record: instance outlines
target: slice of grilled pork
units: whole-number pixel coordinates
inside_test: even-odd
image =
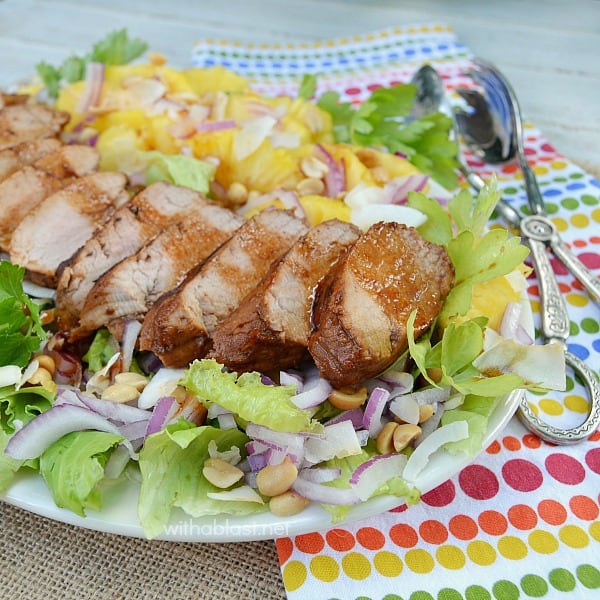
[[[115,212],[112,218],[85,243],[60,271],[58,280],[56,305],[59,328],[65,332],[77,327],[80,314],[89,292],[100,277],[119,262],[136,253],[170,224],[180,221],[194,210],[198,205],[208,202],[201,194],[190,189],[163,182],[158,182],[149,186],[139,193],[127,204]]]
[[[117,209],[128,201],[129,196],[125,189],[127,180],[124,174],[105,172],[91,174],[77,179],[72,183],[46,198],[26,215],[13,232],[9,246],[9,253],[11,261],[26,268],[30,277],[34,282],[53,287],[56,285],[56,273],[60,264],[71,257]]]
[[[273,209],[260,212],[242,225],[227,242],[196,271],[192,272],[174,291],[161,297],[148,312],[144,320],[139,339],[140,349],[153,351],[167,366],[180,367],[185,366],[193,360],[204,356],[210,347],[210,336],[220,322],[229,315],[264,277],[273,263],[281,257],[307,229],[305,222],[297,218],[289,211]]]
[[[42,157],[60,149],[62,144],[58,139],[52,138],[47,138],[20,143],[20,144],[0,151],[0,182],[25,166],[30,165]]]
[[[315,328],[310,337],[308,348],[322,377],[327,379],[337,388],[356,385],[378,374],[393,364],[408,347],[406,323],[412,311],[416,309],[415,336],[421,334],[431,326],[453,284],[454,274],[451,262],[444,249],[423,239],[416,230],[397,223],[376,223],[364,234],[337,264],[319,287],[313,313]]]
[[[210,355],[218,361],[237,372],[253,370],[264,371],[285,369],[297,365],[306,355],[311,326],[312,305],[316,287],[334,265],[354,242],[359,238],[360,232],[354,225],[336,220],[328,220],[313,228],[296,242],[253,291],[247,296],[239,307],[217,327],[212,336],[213,348]]]
[[[91,331],[107,326],[119,340],[122,335],[122,325],[125,320],[142,318],[160,296],[176,287],[190,270],[203,262],[241,226],[244,220],[233,212],[213,203],[197,204],[196,210],[178,223],[172,224],[134,255],[121,261],[100,278],[89,293],[82,312],[80,327]]]
[[[61,131],[69,119],[68,113],[56,111],[41,104],[34,104],[22,101],[22,96],[16,96],[16,100],[11,100],[12,96],[4,96],[0,108],[0,150],[25,142],[43,138],[56,137]]]

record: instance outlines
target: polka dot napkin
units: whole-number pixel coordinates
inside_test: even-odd
[[[423,495],[420,503],[409,508],[405,506],[358,523],[337,525],[329,530],[276,540],[283,578],[289,599],[482,600],[515,600],[519,598],[594,598],[600,589],[600,433],[580,444],[562,448],[542,442],[514,419],[502,433],[474,462],[443,484]],[[471,84],[465,74],[471,54],[446,26],[439,25],[396,28],[362,36],[302,45],[250,46],[208,41],[196,46],[193,63],[199,66],[221,64],[253,79],[257,88],[266,93],[295,92],[301,74],[319,73],[318,92],[336,89],[344,100],[361,101],[376,87],[406,81],[423,62],[430,62],[442,75],[449,90]],[[600,275],[600,182],[558,154],[535,127],[525,124],[527,156],[536,174],[551,218],[572,250],[595,274]],[[584,360],[598,373],[600,362],[599,308],[561,264],[553,259],[553,267],[568,305],[571,322],[570,351]],[[536,413],[555,426],[571,427],[580,423],[589,409],[583,385],[569,372],[566,393],[529,396]],[[508,201],[518,210],[528,213],[521,175],[514,163],[491,169],[466,152],[467,162],[485,178],[495,173]],[[530,278],[529,292],[536,320],[539,316],[539,291],[535,277]]]

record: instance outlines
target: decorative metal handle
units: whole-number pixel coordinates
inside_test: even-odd
[[[532,410],[524,395],[516,414],[525,426],[543,440],[557,444],[575,444],[589,437],[600,425],[600,386],[595,374],[581,359],[566,351],[565,360],[581,378],[589,391],[590,409],[585,421],[577,427],[569,429],[557,428],[541,420]]]
[[[570,324],[566,304],[558,286],[558,282],[553,272],[544,241],[546,237],[546,223],[548,219],[536,216],[525,217],[521,222],[521,230],[531,250],[531,255],[538,280],[542,307],[541,314],[541,334],[547,340],[559,340],[564,341],[568,338],[570,331]]]

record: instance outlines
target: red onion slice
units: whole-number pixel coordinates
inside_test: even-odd
[[[406,204],[409,192],[414,191],[418,192],[424,189],[429,179],[427,175],[421,174],[415,174],[402,177],[396,177],[384,185],[384,202],[392,204]]]
[[[390,395],[389,391],[379,387],[373,389],[370,395],[365,408],[363,420],[363,427],[368,430],[371,438],[376,438],[383,427],[382,417],[387,405]]]
[[[76,112],[81,113],[85,113],[98,104],[100,100],[104,83],[104,75],[105,69],[104,64],[97,62],[89,62],[86,67],[84,88],[76,107]]]
[[[146,437],[162,430],[169,422],[179,409],[179,406],[174,397],[162,397],[155,406],[152,415],[147,424]]]
[[[207,122],[206,121],[199,124],[196,128],[197,131],[203,133],[222,131],[236,128],[236,124],[234,120],[230,119],[226,119],[228,120],[223,120]]]
[[[333,389],[330,383],[326,380],[320,377],[316,377],[306,381],[301,392],[291,397],[291,401],[300,409],[308,409],[319,405],[326,401]]]
[[[341,469],[337,467],[315,467],[311,468],[304,468],[299,471],[298,476],[304,480],[319,484],[333,481],[341,476]]]
[[[363,419],[364,415],[362,410],[363,409],[359,407],[354,409],[345,411],[334,417],[328,420],[325,424],[327,426],[342,422],[343,421],[350,421],[355,429],[359,429],[363,427]]]
[[[354,491],[360,499],[364,501],[370,498],[376,490],[390,479],[396,476],[401,476],[407,462],[406,456],[402,454],[389,454],[385,455],[378,455],[373,457],[362,464],[354,471],[350,479],[350,483]]]
[[[344,163],[340,165],[326,148],[318,143],[315,150],[318,158],[324,162],[328,167],[328,171],[324,178],[325,192],[328,197],[337,198],[342,192],[346,190],[346,175]]]
[[[127,320],[124,325],[121,346],[121,359],[122,371],[125,372],[129,371],[137,340],[143,324],[136,320]]]

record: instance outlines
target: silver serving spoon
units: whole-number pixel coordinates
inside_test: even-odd
[[[526,187],[534,215],[522,217],[513,207],[501,199],[496,208],[500,215],[512,225],[520,229],[531,250],[535,270],[538,277],[542,307],[541,322],[541,334],[548,343],[560,343],[564,349],[565,360],[584,381],[590,397],[590,411],[586,419],[580,426],[570,429],[559,429],[540,420],[524,398],[517,414],[528,428],[547,441],[562,444],[575,443],[588,437],[600,424],[600,386],[596,374],[580,359],[566,350],[566,341],[569,335],[569,320],[566,304],[560,291],[546,251],[546,244],[555,247],[538,231],[540,220],[545,226],[546,220],[555,233],[554,224],[538,211],[545,212],[542,197],[529,165],[530,176],[524,174]],[[428,64],[418,70],[411,82],[417,86],[416,102],[419,106],[413,114],[426,110],[436,112],[435,108],[453,118],[453,135],[458,142],[457,122],[464,138],[479,156],[505,161],[513,157],[515,152],[523,157],[519,161],[527,162],[524,155],[521,126],[514,124],[517,120],[520,124],[520,114],[513,104],[516,100],[508,85],[500,86],[498,82],[505,82],[494,68],[494,87],[488,94],[493,97],[490,103],[496,110],[491,110],[485,97],[472,90],[461,94],[474,110],[471,114],[455,115],[446,96],[444,85],[438,73]],[[471,185],[479,191],[485,182],[465,164],[459,153],[458,160],[460,170]],[[481,79],[480,69],[486,69],[485,74],[489,73],[491,66],[481,61],[476,63],[478,69],[474,76]],[[535,189],[530,193],[529,180],[534,182]],[[514,126],[509,130],[505,128],[508,121]],[[488,74],[486,91],[490,86]]]

